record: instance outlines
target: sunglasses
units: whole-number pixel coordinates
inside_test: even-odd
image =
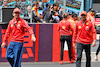
[[[88,15],[83,14],[80,16],[86,16]]]

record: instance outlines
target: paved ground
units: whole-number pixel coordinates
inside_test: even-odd
[[[76,63],[71,64],[67,62],[63,62],[65,63],[62,65],[59,64],[59,62],[33,62],[35,63],[30,62],[24,63],[26,62],[22,63],[22,67],[76,67],[75,64]],[[100,67],[100,62],[92,62],[91,65],[91,67]],[[10,67],[9,63],[0,63],[0,67]],[[82,67],[85,67],[85,62],[82,62]]]
[[[63,62],[65,63],[62,65],[59,64],[59,62],[22,62],[22,67],[76,67],[75,64],[76,63],[71,64],[67,62]],[[100,67],[100,52],[98,56],[98,58],[99,56],[98,61],[96,61],[94,60],[96,49],[97,49],[99,45],[99,41],[97,39],[96,45],[95,47],[91,47],[91,53],[92,51],[91,55],[91,59],[92,63],[91,62],[91,67]],[[85,67],[86,57],[85,58],[85,53],[83,51],[82,58],[82,67]],[[8,62],[1,62],[0,65],[0,67],[11,67]],[[100,36],[96,36],[98,37]],[[98,39],[100,38],[96,38]]]

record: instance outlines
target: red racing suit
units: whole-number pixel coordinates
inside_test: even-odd
[[[30,35],[34,34],[33,31],[29,26],[26,21],[22,19],[19,17],[17,22],[16,20],[16,24],[15,22],[15,18],[12,19],[9,23],[8,27],[6,31],[5,36],[3,40],[3,42],[6,42],[7,38],[10,36],[10,32],[12,36],[11,38],[11,41],[16,42],[23,42],[24,38],[24,34],[26,29],[30,34]]]
[[[83,23],[81,20],[80,21],[76,23],[75,31],[74,32],[73,36],[73,40],[72,40],[74,44],[76,42],[76,38],[77,38],[77,42],[84,44],[90,44],[94,41],[93,40],[96,40],[96,31],[94,26],[92,22],[91,21],[87,21]],[[91,33],[92,31],[92,35]],[[92,38],[93,36],[93,39]]]

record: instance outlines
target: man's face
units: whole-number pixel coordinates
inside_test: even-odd
[[[95,15],[95,12],[92,12],[93,15]]]
[[[19,18],[20,17],[20,13],[18,12],[14,12],[13,15],[15,18]]]
[[[27,9],[28,12],[31,12],[31,6],[28,6]]]
[[[88,15],[82,14],[81,16],[81,20],[85,21],[87,16]]]
[[[76,17],[75,15],[74,20],[77,20],[77,16]]]
[[[3,4],[6,5],[8,4],[8,0],[3,0]]]
[[[35,8],[38,9],[39,9],[39,4],[37,4],[39,3],[35,4]]]

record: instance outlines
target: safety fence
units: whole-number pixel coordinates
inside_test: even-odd
[[[60,48],[61,50],[60,41],[60,34],[58,30],[57,31],[58,24],[29,24],[29,25],[34,31],[36,38],[36,42],[33,42],[31,39],[31,38],[30,34],[26,31],[24,38],[24,46],[22,58],[22,62],[36,62],[34,61],[43,62],[41,61],[45,62],[49,61],[50,62],[55,62],[60,61]],[[5,48],[1,48],[0,46],[0,62],[7,62],[6,57],[5,59],[6,54],[6,50],[11,38],[11,35],[6,43],[6,47]],[[0,44],[2,43],[2,39],[3,39],[7,28],[7,24],[1,24],[0,27]],[[69,59],[68,54],[68,50],[64,50],[64,61],[68,61]]]

